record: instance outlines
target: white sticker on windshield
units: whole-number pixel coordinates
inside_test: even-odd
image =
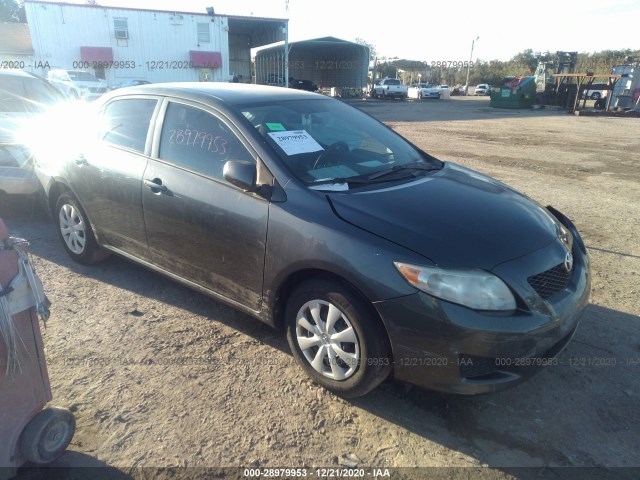
[[[314,152],[324,150],[321,145],[316,142],[305,130],[299,130],[297,131],[286,131],[268,132],[269,135],[287,155],[293,155]]]
[[[311,189],[322,191],[346,191],[350,190],[348,184],[344,183],[339,183],[341,184],[330,184],[312,185],[308,187]]]

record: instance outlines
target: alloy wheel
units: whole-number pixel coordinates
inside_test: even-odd
[[[59,215],[59,224],[63,239],[71,252],[79,255],[83,253],[86,243],[86,231],[83,219],[77,208],[69,204],[64,204],[60,210]]]

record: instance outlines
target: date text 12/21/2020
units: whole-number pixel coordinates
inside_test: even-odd
[[[148,70],[178,70],[198,68],[218,68],[221,66],[216,62],[195,65],[192,61],[182,60],[150,60],[143,62],[137,62],[133,60],[105,61],[87,61],[81,60],[72,62],[72,68],[85,70],[90,68],[99,69],[104,69],[111,68],[121,70],[135,69],[144,67]]]

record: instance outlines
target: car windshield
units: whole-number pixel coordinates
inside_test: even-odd
[[[75,81],[101,82],[98,78],[91,74],[87,72],[79,71],[69,71],[68,74],[71,79]]]
[[[46,83],[36,78],[29,77],[2,75],[0,85],[0,112],[5,113],[34,113],[44,111],[46,108],[55,104],[63,99],[62,94]]]
[[[397,134],[376,120],[355,108],[333,99],[320,98],[314,99],[280,101],[240,106],[240,111],[276,151],[278,155],[296,177],[310,185],[353,182],[364,183],[382,178],[386,180],[413,173],[441,168],[443,163],[417,149]]]

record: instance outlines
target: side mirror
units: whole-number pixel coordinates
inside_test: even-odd
[[[230,183],[235,186],[240,188],[245,191],[252,192],[256,190],[256,164],[252,162],[244,161],[231,160],[226,162],[223,168],[223,177]]]

